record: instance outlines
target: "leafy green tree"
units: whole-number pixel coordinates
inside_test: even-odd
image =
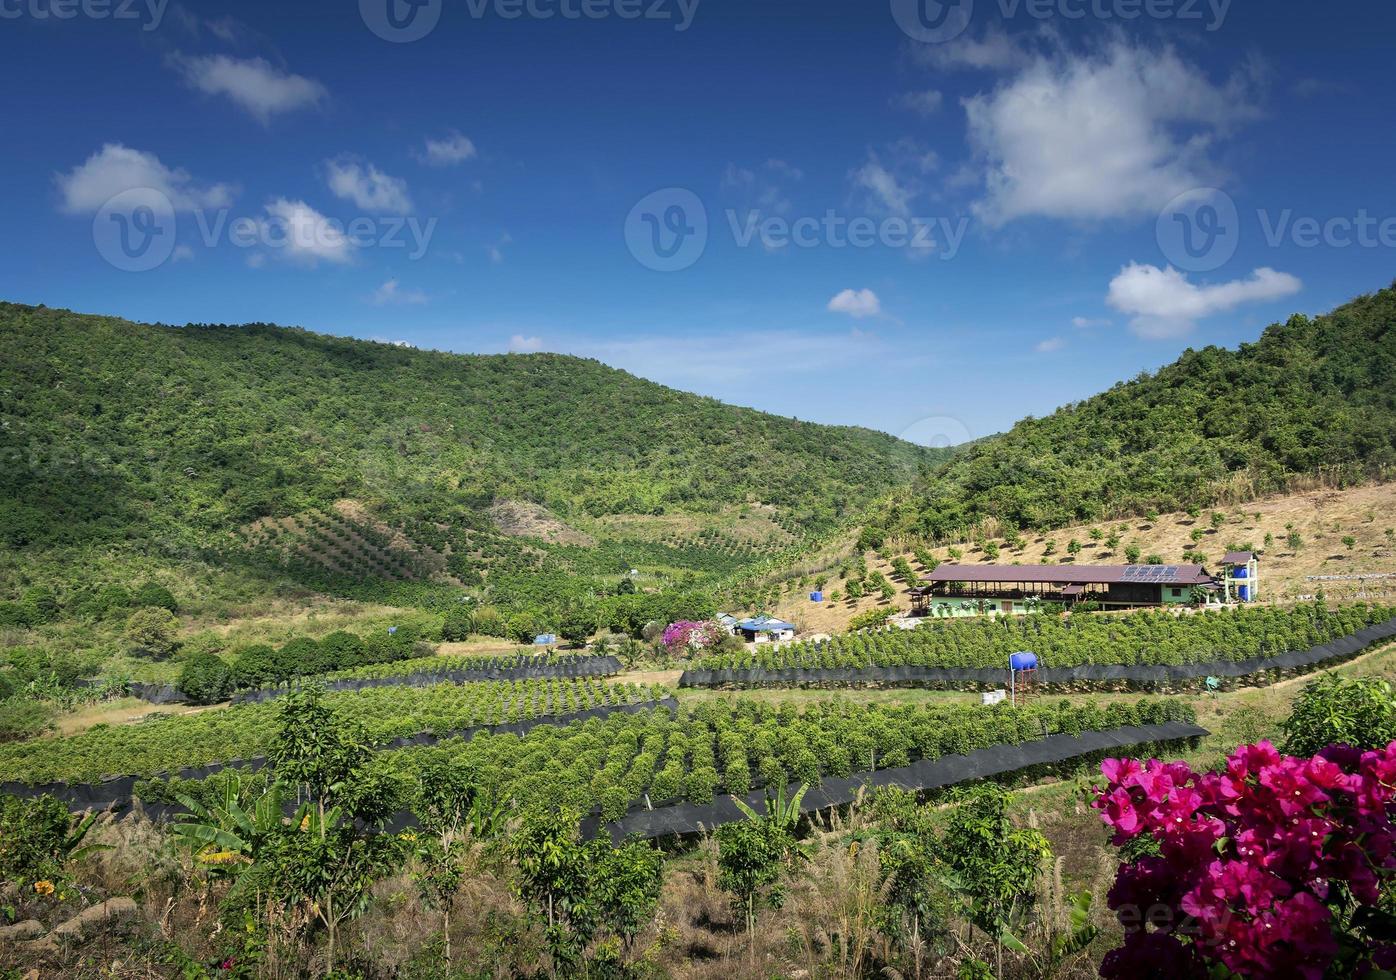
[[[275,683],[277,679],[276,651],[268,645],[259,644],[244,648],[237,652],[231,668],[233,682],[236,687],[246,689],[262,687]]]
[[[307,637],[298,637],[285,644],[277,650],[273,658],[274,680],[278,683],[284,683],[296,677],[320,672],[321,667],[319,646],[314,639]]]
[[[596,618],[589,610],[577,608],[565,613],[559,626],[559,636],[574,646],[584,646],[597,628]]]
[[[1045,837],[1036,830],[1015,827],[1008,816],[1009,795],[1000,787],[990,784],[969,791],[950,812],[939,855],[949,872],[948,884],[966,899],[968,916],[972,924],[1001,945],[1024,911],[1030,906],[1047,862],[1051,860],[1051,849]]]
[[[185,661],[176,686],[195,704],[210,704],[227,699],[233,689],[233,675],[227,664],[219,657],[211,653],[199,652],[188,657]]]
[[[1082,549],[1081,543],[1077,539],[1073,538],[1068,542],[1067,551],[1073,558],[1079,555]]]
[[[171,653],[175,647],[179,623],[177,617],[168,610],[160,607],[147,607],[135,610],[127,620],[124,636],[135,648],[162,657]]]
[[[520,612],[508,618],[507,633],[508,637],[518,643],[530,643],[539,633],[540,629],[537,618],[530,613]]]
[[[808,787],[803,785],[789,800],[785,795],[785,785],[781,781],[774,796],[768,791],[765,796],[765,814],[759,814],[739,799],[732,798],[747,818],[742,822],[724,825],[717,831],[719,887],[731,894],[745,917],[749,938],[753,943],[758,902],[765,902],[777,907],[783,900],[782,877],[797,862],[807,860],[809,855],[796,836],[800,819],[800,805]]]
[[[1351,551],[1356,546],[1356,537],[1349,535],[1342,537],[1342,542],[1345,546],[1347,550]]]
[[[1136,543],[1129,543],[1125,549],[1125,555],[1127,563],[1131,564],[1135,564],[1139,563],[1141,555],[1141,549]]]
[[[397,844],[392,836],[372,831],[395,811],[399,800],[393,781],[380,765],[376,765],[367,735],[358,724],[337,717],[323,704],[323,691],[315,687],[283,698],[279,730],[268,758],[278,778],[296,788],[298,798],[304,801],[284,831],[272,840],[262,866],[262,883],[274,893],[302,904],[327,931],[329,973],[335,971],[338,927],[364,909],[363,899],[374,880],[391,866]]]
[[[475,630],[475,621],[473,611],[466,604],[460,604],[449,610],[444,619],[441,636],[442,640],[446,642],[465,642]]]
[[[433,759],[421,771],[418,790],[412,808],[419,821],[422,834],[415,836],[416,856],[423,870],[416,876],[426,901],[441,912],[445,962],[449,965],[452,957],[450,926],[452,906],[469,869],[472,841],[497,831],[502,812],[499,807],[489,807],[465,769],[444,759]]]
[[[544,923],[547,946],[560,976],[585,976],[588,947],[599,934],[608,932],[629,943],[654,910],[662,881],[662,857],[649,845],[636,841],[614,848],[605,840],[579,841],[577,830],[580,813],[565,809],[557,811],[531,811],[508,840],[507,850],[517,872],[515,889],[530,911]]]
[[[356,666],[364,662],[364,642],[358,635],[344,631],[335,631],[319,641],[315,661],[316,668],[320,671],[342,670]],[[300,671],[306,673],[311,671]]]

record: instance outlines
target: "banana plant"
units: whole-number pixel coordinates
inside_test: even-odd
[[[785,784],[779,784],[774,797],[768,788],[765,794],[765,815],[761,814],[742,800],[734,796],[733,801],[750,822],[761,823],[768,822],[777,828],[793,832],[798,825],[801,816],[800,805],[809,788],[808,784],[802,784],[798,790],[787,799]]]
[[[256,861],[263,844],[284,820],[284,798],[282,784],[274,783],[246,807],[243,802],[243,788],[241,776],[224,781],[222,799],[207,806],[187,795],[180,794],[176,797],[193,818],[174,825],[174,835],[191,850],[197,860],[215,875],[235,875]]]

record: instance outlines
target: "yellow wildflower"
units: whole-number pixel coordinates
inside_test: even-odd
[[[50,895],[54,893],[55,887],[52,881],[44,880],[34,882],[34,891],[40,895]]]

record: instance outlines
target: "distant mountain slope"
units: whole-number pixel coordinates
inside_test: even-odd
[[[1322,317],[1297,316],[1267,329],[1259,341],[1233,351],[1213,347],[1185,352],[1174,364],[1044,418],[1024,420],[1007,433],[975,443],[894,500],[872,521],[892,531],[938,538],[959,534],[987,520],[1011,527],[1043,529],[1116,516],[1183,509],[1283,489],[1293,475],[1323,472],[1334,483],[1355,481],[1396,466],[1396,293],[1391,288],[1353,301]]]
[[[798,422],[675,391],[588,360],[554,355],[462,356],[409,349],[265,325],[164,327],[40,307],[0,304],[0,331],[5,349],[0,375],[0,540],[11,547],[142,542],[154,536],[169,546],[199,547],[209,533],[243,527],[263,518],[322,511],[347,498],[359,501],[396,526],[405,521],[480,523],[495,500],[533,501],[561,517],[714,511],[744,502],[774,505],[782,524],[798,530],[825,529],[911,477],[938,454],[871,431]]]

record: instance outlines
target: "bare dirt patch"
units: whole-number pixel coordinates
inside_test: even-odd
[[[523,501],[499,501],[490,508],[490,516],[501,532],[509,536],[541,539],[552,543],[590,547],[595,544],[594,539],[566,524],[541,505]]]

